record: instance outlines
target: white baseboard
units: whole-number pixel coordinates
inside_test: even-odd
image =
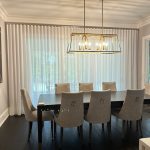
[[[8,111],[8,107],[0,116],[0,128],[2,125],[8,117],[9,116]]]

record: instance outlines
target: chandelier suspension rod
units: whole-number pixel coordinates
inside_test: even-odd
[[[103,33],[103,0],[102,1],[102,35]]]
[[[85,0],[84,1],[84,35],[85,33]]]

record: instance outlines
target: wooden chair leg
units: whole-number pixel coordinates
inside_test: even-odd
[[[30,120],[29,124],[29,128],[28,137],[28,142],[30,139],[30,137],[32,129],[32,122]]]
[[[127,124],[127,129],[129,124],[129,123],[128,119],[126,122]]]
[[[83,126],[81,124],[80,129],[80,139],[81,147],[83,147]]]
[[[138,131],[138,120],[136,120],[136,131]]]
[[[56,136],[57,132],[56,127],[56,122],[54,120],[54,139],[56,142]]]
[[[77,127],[78,136],[80,136],[80,127]]]
[[[142,128],[142,123],[141,118],[139,121],[138,119],[140,133],[141,135],[141,137],[143,137]]]
[[[132,121],[130,121],[130,128],[132,128]]]
[[[110,130],[111,128],[111,115],[110,117]]]
[[[141,120],[142,122],[142,118],[143,118],[141,115]]]
[[[63,140],[63,127],[61,127],[60,130],[60,150],[62,148]]]
[[[110,120],[107,124],[107,130],[110,141],[111,139],[111,122]]]
[[[54,126],[54,122],[55,121],[51,120],[51,128],[52,140],[54,139],[54,131],[53,130]]]
[[[125,136],[125,120],[123,120],[122,123],[122,133],[123,131],[122,137],[124,140]]]
[[[91,145],[92,141],[92,123],[89,123],[89,145]]]
[[[102,123],[102,130],[104,133],[104,123]]]

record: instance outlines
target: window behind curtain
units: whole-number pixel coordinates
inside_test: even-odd
[[[101,54],[97,53],[93,54],[67,54],[67,47],[70,40],[70,34],[73,32],[83,32],[83,28],[74,26],[63,26],[41,25],[15,24],[13,23],[7,23],[7,28],[8,57],[14,57],[23,62],[22,66],[15,67],[16,63],[9,62],[10,70],[14,72],[13,67],[18,68],[20,67],[22,71],[26,70],[25,74],[19,73],[20,78],[17,84],[18,92],[21,87],[27,88],[30,92],[34,101],[34,104],[37,104],[38,98],[41,93],[54,93],[54,87],[55,83],[59,83],[68,82],[71,84],[71,91],[78,91],[78,82],[92,82],[94,85],[94,90],[101,90],[101,85],[103,81],[115,81],[117,85],[117,90],[123,90],[129,88],[137,88],[137,48],[138,30],[134,29],[116,29],[110,28],[104,30],[104,33],[114,33],[118,34],[121,46],[122,53],[116,54]],[[87,28],[86,32],[97,33],[101,33],[101,29],[95,28]],[[16,84],[17,79],[13,81],[10,77],[11,84],[12,86]],[[19,55],[11,52],[16,50]],[[26,86],[26,82],[28,82],[29,86]],[[20,58],[17,57],[24,55]]]

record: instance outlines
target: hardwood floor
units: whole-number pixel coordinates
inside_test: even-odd
[[[92,138],[92,147],[90,148],[88,144],[88,137],[89,127],[88,123],[85,122],[83,126],[83,131],[84,139],[83,141],[84,145],[83,149],[88,150],[92,149],[95,150],[138,150],[138,143],[140,136],[136,129],[135,123],[133,123],[132,127],[127,129],[126,135],[124,141],[122,138],[122,121],[113,117],[112,118],[112,133],[111,142],[109,139],[107,135],[107,129],[105,125],[105,134],[102,130],[102,129],[101,125],[93,125]],[[33,127],[30,140],[29,144],[27,141],[28,133],[28,121],[27,123],[23,115],[20,117],[9,117],[0,129],[0,150],[36,150],[38,149],[37,138],[37,123],[33,123]],[[63,145],[62,149],[67,150],[74,150],[81,149],[77,129],[75,128],[73,129],[64,129],[64,136]],[[52,141],[51,139],[50,126],[50,122],[45,122],[43,130],[43,150],[52,150],[56,149],[55,145]],[[150,137],[150,119],[147,120],[143,119],[142,127],[143,133],[143,137]],[[60,142],[59,137],[60,129],[58,125],[57,128],[57,148]]]

